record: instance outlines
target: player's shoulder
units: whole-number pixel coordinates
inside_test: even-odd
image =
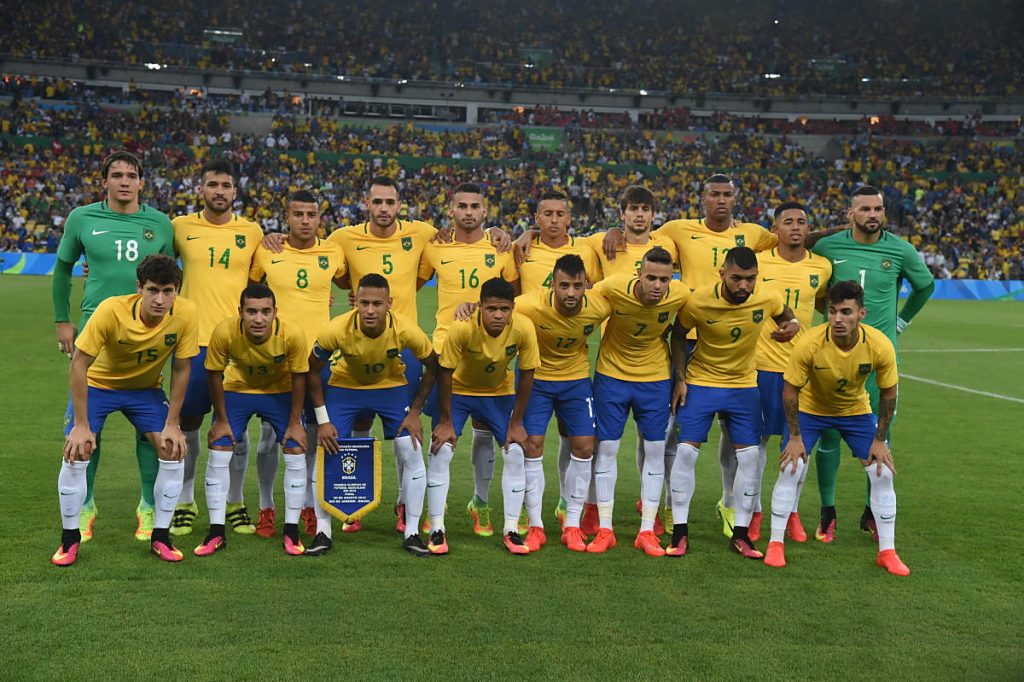
[[[544,307],[548,302],[548,297],[553,295],[551,289],[546,287],[541,287],[532,291],[524,292],[515,298],[515,312],[524,314],[535,311]]]
[[[141,299],[141,296],[137,293],[127,294],[107,297],[100,302],[94,311],[92,317],[94,318],[98,317],[125,315],[130,315],[132,310]]]
[[[259,223],[251,219],[237,214],[233,214],[232,220],[229,224],[236,229],[241,229],[250,232],[258,232],[262,239],[263,229]]]
[[[437,228],[427,222],[419,220],[414,220],[410,221],[402,221],[401,225],[404,233],[407,230],[409,234],[413,234],[431,238],[437,233]]]
[[[397,333],[404,334],[414,331],[424,333],[417,323],[402,313],[392,310],[388,312],[389,318],[389,324]]]
[[[211,338],[226,339],[230,338],[235,332],[238,326],[238,318],[234,316],[223,319],[217,323],[211,333]],[[186,305],[181,308],[180,314],[184,315],[195,316],[199,308],[190,300],[178,297],[175,302],[176,310],[183,301]]]
[[[907,240],[901,236],[889,231],[884,231],[881,243],[882,246],[897,253],[903,257],[907,257],[911,255],[918,257],[917,249]]]
[[[689,302],[699,303],[722,300],[721,290],[721,282],[716,282],[712,284],[707,284],[694,288],[691,292]]]
[[[604,278],[599,282],[595,284],[592,290],[600,293],[610,298],[619,295],[629,294],[636,277],[635,273],[617,273]]]
[[[794,350],[816,350],[828,342],[830,334],[830,326],[827,322],[808,328],[794,343]]]
[[[534,322],[526,315],[517,311],[513,311],[510,323],[515,332],[523,336],[536,337],[536,332]]]
[[[672,235],[688,231],[692,231],[698,228],[701,223],[697,220],[686,218],[680,218],[665,222],[658,228],[652,232],[652,236],[656,233],[660,233],[665,237],[671,239]]]
[[[145,222],[151,223],[156,226],[171,228],[172,224],[171,218],[169,216],[152,205],[143,203],[140,207],[140,211],[135,215],[140,219]]]
[[[851,242],[851,229],[847,228],[833,234],[821,238],[814,244],[814,251],[820,253],[829,248],[833,248],[838,246],[847,244]]]
[[[200,217],[198,212],[185,214],[176,216],[171,220],[172,226],[176,229],[183,227],[191,227],[200,224]]]
[[[889,337],[875,327],[866,324],[862,322],[860,325],[865,340],[868,344],[882,352],[890,352],[895,353],[895,348]]]

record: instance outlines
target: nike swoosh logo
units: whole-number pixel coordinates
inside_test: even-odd
[[[440,487],[444,484],[432,484],[428,483],[427,486],[427,488],[433,488]]]
[[[62,496],[69,496],[77,494],[77,491],[65,492],[62,490],[58,493]],[[579,499],[583,499],[581,498],[576,498]]]
[[[442,265],[449,264],[454,262],[454,260],[441,260],[440,263]]]
[[[271,264],[275,264],[280,263],[284,261],[284,259],[280,259],[274,260],[272,258],[271,263]]]
[[[551,328],[545,325],[539,325],[539,328],[545,330],[550,330]]]
[[[630,314],[628,312],[620,311],[615,311],[615,314],[618,315],[626,315]]]
[[[880,520],[884,520],[886,521],[891,520],[895,518],[895,515],[886,516],[884,515],[880,515],[879,518]]]
[[[594,474],[597,475],[601,475],[609,473],[609,471],[595,471]]]
[[[764,282],[775,281],[776,278],[767,278],[766,276],[763,280]]]
[[[777,514],[773,512],[772,511],[772,516],[776,518],[787,518],[788,520],[789,514],[787,513],[781,514]]]
[[[425,475],[421,475],[417,477],[413,477],[412,481],[413,480],[419,480],[425,477],[423,476]]]
[[[744,496],[747,497],[752,497],[756,495],[756,493],[748,493],[744,492]]]
[[[710,325],[710,324],[714,324],[719,322],[721,320],[706,320],[706,323]]]
[[[92,236],[96,236],[109,233],[111,231],[109,230],[105,230],[99,231],[94,229],[93,231],[92,229]]]
[[[841,260],[834,260],[833,263],[835,264],[839,264],[844,263],[848,261],[848,259],[845,259]]]
[[[820,366],[814,365],[814,369],[817,370],[826,370],[830,368],[827,366]]]
[[[189,241],[200,238],[197,236],[187,236],[185,241]]]
[[[467,349],[467,352],[470,353],[478,354],[482,352],[482,350]]]
[[[131,342],[118,339],[118,344],[126,345],[130,345]]]
[[[570,495],[571,499],[578,500],[584,500],[585,498],[585,496],[580,496]]]
[[[700,239],[703,237],[697,236],[692,236],[691,234],[691,240],[695,240]]]
[[[673,488],[671,488],[671,492],[674,493],[685,493],[688,491],[684,490],[681,490]]]
[[[525,490],[525,488],[521,489],[515,489],[513,488],[511,492],[513,493],[517,493],[524,492]]]
[[[356,246],[356,250],[358,251],[365,250],[371,248],[370,246]]]
[[[665,474],[660,474],[649,472],[647,472],[647,475],[650,476],[662,476]]]

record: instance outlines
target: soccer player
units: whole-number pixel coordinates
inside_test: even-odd
[[[87,491],[86,470],[107,415],[121,411],[159,454],[159,465],[154,487],[156,500],[150,550],[165,561],[179,561],[184,557],[171,543],[168,528],[181,488],[185,439],[177,423],[190,369],[190,358],[198,353],[196,310],[191,301],[176,297],[182,274],[173,259],[163,254],[146,256],[137,267],[137,294],[107,297],[100,303],[76,340],[70,375],[73,415],[65,420],[65,442],[58,486],[63,531],[59,548],[51,558],[53,564],[67,567],[75,562],[81,539],[80,518]],[[173,352],[170,402],[163,393],[161,370]]]
[[[863,289],[856,281],[840,281],[828,291],[828,323],[809,330],[796,346],[784,376],[784,402],[788,430],[780,460],[780,474],[772,495],[771,537],[765,563],[774,567],[785,567],[784,540],[787,516],[798,502],[799,482],[806,468],[807,452],[812,449],[824,429],[837,429],[854,455],[862,461],[870,483],[870,508],[877,525],[879,548],[876,564],[894,575],[907,576],[910,572],[894,549],[896,497],[893,485],[894,465],[887,443],[887,433],[896,409],[898,377],[895,348],[886,334],[861,322],[866,318]],[[873,414],[865,386],[872,373],[879,389],[878,418]]]
[[[391,311],[390,285],[381,274],[371,273],[360,278],[355,294],[356,308],[331,320],[316,338],[310,358],[311,370],[310,376],[311,398],[318,425],[318,441],[327,451],[336,454],[338,434],[349,434],[356,418],[381,417],[384,439],[392,440],[396,458],[402,462],[404,511],[403,547],[414,556],[430,556],[418,533],[426,484],[426,475],[423,461],[421,411],[437,375],[437,357],[426,334],[408,318]],[[315,556],[332,548],[331,517],[317,504],[317,535],[306,552]],[[405,351],[409,351],[425,369],[415,396],[409,402],[404,361]],[[320,377],[320,370],[330,360],[330,377],[325,392]]]
[[[424,250],[418,272],[418,285],[422,287],[436,272],[438,303],[433,340],[434,351],[442,355],[447,331],[460,304],[477,300],[483,283],[495,277],[500,277],[511,283],[515,294],[519,293],[519,278],[512,253],[500,253],[484,236],[483,225],[487,215],[487,206],[480,186],[465,182],[453,190],[449,209],[454,226],[451,243],[430,243]],[[474,496],[467,505],[467,511],[473,520],[475,533],[485,537],[494,534],[490,519],[489,490],[494,468],[495,455],[491,432],[484,428],[482,421],[476,420],[473,427],[472,458],[474,470]],[[426,411],[435,417],[434,400],[430,400]],[[505,439],[494,432],[500,446],[505,446]]]
[[[644,255],[638,274],[622,274],[603,279],[593,289],[608,300],[613,311],[601,340],[593,386],[596,421],[597,448],[593,464],[600,527],[596,536],[586,548],[589,553],[604,553],[616,544],[612,523],[617,466],[616,458],[628,414],[631,409],[643,441],[644,453],[641,481],[641,525],[634,546],[651,556],[663,556],[665,552],[654,532],[654,524],[660,504],[664,475],[664,452],[672,392],[669,350],[665,337],[690,293],[686,284],[672,278],[673,268],[672,256],[664,249],[655,246]]]
[[[863,186],[853,192],[848,212],[849,228],[820,240],[813,247],[814,252],[830,260],[833,266],[832,283],[849,280],[857,281],[864,289],[865,323],[879,330],[896,346],[898,337],[927,302],[935,288],[934,279],[921,257],[911,244],[885,229],[885,209],[880,190],[870,186]],[[832,429],[822,434],[816,457],[817,472],[822,509],[816,539],[826,543],[834,540],[835,522],[835,487],[840,459],[839,434]],[[878,417],[879,393],[876,379],[872,375],[865,386],[873,409]],[[875,521],[871,515],[870,497],[860,521],[861,528],[875,534]],[[901,310],[897,314],[899,291],[904,280],[909,283],[911,291]]]
[[[210,520],[210,532],[194,551],[197,556],[207,556],[226,546],[225,516],[229,479],[228,470],[234,446],[241,439],[254,415],[270,423],[278,441],[284,444],[284,493],[286,506],[283,544],[287,555],[301,555],[304,551],[298,533],[298,524],[306,489],[306,434],[300,417],[305,399],[309,349],[301,326],[289,324],[278,317],[275,294],[264,284],[251,284],[240,295],[237,317],[225,319],[216,326],[210,336],[205,362],[214,417],[208,436],[209,455],[206,471],[205,491]]]
[[[317,234],[320,223],[320,206],[315,196],[305,189],[288,194],[285,209],[288,234],[278,253],[260,245],[254,256],[249,276],[251,282],[264,282],[275,294],[278,305],[278,317],[290,326],[300,328],[307,342],[307,359],[317,335],[330,320],[330,303],[332,284],[347,288],[344,278],[347,272],[345,257],[341,247],[336,243],[320,239]],[[278,466],[278,441],[269,422],[264,422],[257,452],[257,468],[260,496],[260,509],[255,532],[262,537],[273,537],[275,530],[274,482]],[[317,434],[312,412],[306,411],[306,462],[307,484],[303,512],[315,522],[311,477],[315,463]]]
[[[143,258],[153,254],[174,255],[172,226],[167,216],[151,206],[140,203],[140,192],[144,185],[142,164],[136,156],[124,150],[114,152],[103,160],[101,167],[102,184],[106,195],[104,200],[74,209],[65,221],[52,280],[52,292],[59,351],[71,357],[77,332],[83,329],[100,302],[111,296],[128,295],[136,291],[136,269]],[[150,540],[154,519],[153,485],[158,473],[158,457],[149,440],[138,432],[136,440],[136,455],[140,473],[141,497],[136,513],[137,519],[136,540]],[[100,441],[98,437],[90,456],[86,477],[87,487],[80,526],[82,542],[91,540],[97,509],[93,497],[95,475],[100,462]],[[71,321],[70,310],[72,269],[82,255],[91,265],[86,281],[78,328]],[[69,399],[66,418],[72,416],[72,405]]]
[[[799,323],[779,292],[772,288],[755,286],[758,273],[758,260],[752,248],[738,246],[729,250],[720,273],[720,282],[695,289],[680,313],[673,335],[673,361],[676,374],[676,387],[672,402],[679,407],[676,417],[678,444],[671,477],[670,493],[674,525],[668,555],[683,556],[688,548],[688,512],[694,489],[694,470],[701,443],[705,442],[715,415],[720,415],[736,449],[738,464],[731,494],[736,501],[731,547],[745,558],[763,558],[748,536],[747,529],[754,510],[754,499],[761,484],[759,457],[762,422],[755,361],[755,350],[764,325],[770,319],[779,325],[772,338],[780,343],[790,340],[799,329]],[[697,330],[697,344],[688,358],[682,340],[692,328]]]
[[[237,300],[247,285],[253,255],[264,233],[259,225],[232,213],[236,186],[230,162],[214,159],[204,163],[200,170],[202,210],[192,214],[176,217],[173,221],[175,249],[181,260],[183,272],[182,295],[195,302],[199,311],[199,354],[193,360],[190,381],[182,411],[182,428],[188,439],[189,451],[185,461],[184,485],[171,529],[174,535],[189,535],[198,509],[194,501],[195,469],[200,450],[199,429],[211,406],[205,363],[206,351],[213,329],[224,319],[237,317]],[[248,462],[248,438],[246,434],[236,444],[229,469],[230,483],[227,496],[227,519],[236,533],[252,534],[255,530],[243,501],[242,486]]]
[[[480,286],[480,306],[473,320],[452,322],[446,335],[439,364],[437,408],[433,421],[431,448],[427,478],[427,491],[431,530],[428,547],[432,554],[448,553],[444,517],[450,478],[450,466],[457,440],[468,417],[472,416],[488,429],[503,446],[502,486],[504,511],[503,543],[511,554],[527,554],[530,550],[518,532],[518,517],[523,506],[526,480],[524,451],[527,435],[522,423],[533,382],[533,373],[540,363],[535,329],[529,319],[513,312],[515,292],[511,283],[495,276]],[[518,357],[518,384],[510,365]]]
[[[644,254],[654,246],[660,246],[670,253],[675,263],[678,259],[675,243],[660,230],[652,232],[656,201],[653,192],[644,185],[630,185],[620,195],[619,202],[623,241],[621,248],[611,259],[602,248],[606,233],[598,233],[584,238],[599,258],[600,268],[598,278],[624,273],[632,275],[639,269]]]
[[[554,263],[563,255],[574,254],[583,259],[586,273],[591,284],[598,280],[599,266],[597,256],[592,248],[581,240],[567,234],[572,220],[572,215],[568,197],[561,192],[550,190],[541,194],[537,204],[534,219],[538,231],[522,236],[524,256],[519,268],[522,293],[530,293],[540,288],[551,287]]]
[[[789,343],[779,343],[771,337],[778,327],[772,320],[763,325],[756,352],[757,382],[761,404],[762,428],[759,458],[759,469],[764,472],[767,443],[772,435],[782,435],[785,427],[785,418],[782,402],[783,375],[793,347],[804,331],[811,328],[816,306],[824,300],[832,269],[829,261],[808,251],[804,245],[809,230],[806,208],[798,202],[784,202],[775,209],[773,229],[779,238],[778,247],[758,255],[759,285],[780,291],[799,322],[801,331]],[[759,487],[755,494],[754,511],[748,530],[748,537],[755,542],[759,539],[762,516],[761,505],[761,492]],[[798,510],[794,507],[787,523],[790,537],[799,542],[806,541],[806,534],[799,519]]]

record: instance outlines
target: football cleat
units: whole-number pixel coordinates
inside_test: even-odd
[[[342,526],[342,532],[347,533],[353,533],[360,532],[362,529],[361,519],[357,519],[351,522],[344,522]]]
[[[300,540],[293,541],[288,535],[284,535],[283,540],[284,552],[289,555],[301,555],[305,553],[305,549]]]
[[[566,511],[567,503],[564,498],[559,498],[559,500],[554,511],[554,515],[556,520],[560,525],[563,531],[565,529]]]
[[[137,525],[135,532],[135,539],[139,541],[148,541],[151,539],[154,523],[155,511],[152,507],[148,508],[144,508],[141,501],[136,509]]]
[[[637,536],[634,542],[634,546],[642,551],[649,556],[660,557],[665,555],[665,550],[660,546],[660,542],[656,534],[652,531],[641,531]]]
[[[748,526],[748,537],[753,543],[761,538],[761,525],[763,517],[762,512],[753,512],[751,519]]]
[[[493,528],[490,517],[491,509],[488,504],[475,495],[467,505],[467,512],[473,521],[473,530],[476,535],[483,537],[489,537],[493,535]]]
[[[872,538],[877,544],[878,538],[877,528],[874,517],[870,509],[866,507],[860,520],[860,527],[862,531],[872,534]]]
[[[424,545],[419,535],[410,535],[403,540],[403,549],[407,552],[416,557],[429,557],[431,553],[430,549]]]
[[[250,535],[255,533],[255,526],[252,522],[244,503],[228,503],[226,509],[226,522],[231,525],[232,529],[235,533],[246,535]]]
[[[317,536],[317,520],[315,511],[313,507],[304,507],[300,514],[300,522],[303,528],[302,532],[308,536],[313,537]]]
[[[269,538],[274,536],[276,531],[275,526],[275,508],[261,508],[259,511],[255,534],[264,538]]]
[[[59,546],[57,551],[51,556],[51,561],[54,565],[63,567],[72,565],[77,559],[77,553],[80,546],[80,542],[75,542],[66,548],[63,543]]]
[[[585,503],[584,510],[581,518],[580,529],[583,534],[587,536],[592,536],[598,534],[599,530],[599,514],[596,504]]]
[[[80,542],[83,543],[90,541],[93,537],[93,524],[98,513],[97,507],[94,501],[89,505],[83,507],[80,513],[80,530],[81,538]]]
[[[884,568],[891,574],[899,576],[909,576],[910,570],[899,558],[894,549],[887,549],[879,552],[876,559],[876,565]]]
[[[306,548],[304,554],[310,556],[318,556],[331,550],[333,546],[332,539],[322,532],[316,534],[310,546]]]
[[[757,550],[747,538],[732,538],[730,543],[731,548],[745,558],[752,559],[763,559],[764,554]]]
[[[819,524],[815,532],[815,538],[819,541],[826,544],[834,542],[835,537],[836,518],[830,519],[823,528],[823,520],[819,521]]]
[[[448,553],[449,549],[446,540],[446,533],[442,530],[436,530],[430,534],[427,547],[431,554],[438,555],[443,555]]]
[[[604,528],[599,528],[595,537],[586,547],[587,553],[604,553],[616,546],[616,538],[612,529]]]
[[[583,552],[587,551],[587,545],[584,537],[581,531],[578,527],[569,527],[562,531],[561,540],[562,544],[571,551],[578,552]]]
[[[534,526],[529,528],[524,542],[531,552],[537,552],[546,544],[547,540],[545,531],[543,527]]]
[[[183,557],[182,552],[171,545],[171,544],[160,541],[155,541],[151,543],[151,552],[159,557],[161,560],[169,562],[177,562],[182,561]]]
[[[171,521],[170,534],[176,536],[182,536],[190,534],[192,532],[195,519],[198,513],[198,508],[195,502],[185,504],[177,504]]]
[[[516,555],[522,555],[529,554],[531,550],[524,542],[518,532],[510,531],[503,536],[503,544],[510,553]]]
[[[406,508],[404,504],[400,503],[395,505],[394,509],[396,516],[396,520],[395,531],[400,534],[404,535],[406,528],[406,522],[405,518],[406,514]]]
[[[211,555],[220,549],[226,547],[226,538],[221,535],[216,535],[208,534],[204,541],[194,549],[195,556],[206,556]]]
[[[764,559],[764,563],[768,566],[773,567],[784,567],[786,564],[784,553],[784,544],[781,542],[769,542]]]
[[[786,529],[786,536],[796,542],[801,543],[807,541],[807,535],[803,527],[798,513],[792,512],[788,518]]]
[[[720,499],[716,505],[716,513],[723,523],[723,534],[727,537],[731,539],[733,534],[733,530],[735,521],[735,511],[731,508],[725,506],[724,501]]]
[[[681,524],[677,530],[673,525],[673,533],[669,545],[665,551],[666,556],[679,557],[686,555],[688,547],[688,536],[683,532],[685,524]]]

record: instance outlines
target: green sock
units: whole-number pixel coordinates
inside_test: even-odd
[[[96,434],[96,447],[91,454],[86,473],[87,490],[83,508],[87,509],[93,506],[94,481],[99,464],[101,452],[100,451],[100,434]]]
[[[141,434],[137,434],[136,443],[136,453],[139,469],[142,503],[149,508],[153,508],[155,504],[154,495],[154,485],[159,469],[159,462],[155,447]]]
[[[841,445],[839,432],[830,428],[821,433],[815,457],[815,464],[821,502],[821,507],[830,507],[835,506],[835,497],[837,477],[840,463]]]

